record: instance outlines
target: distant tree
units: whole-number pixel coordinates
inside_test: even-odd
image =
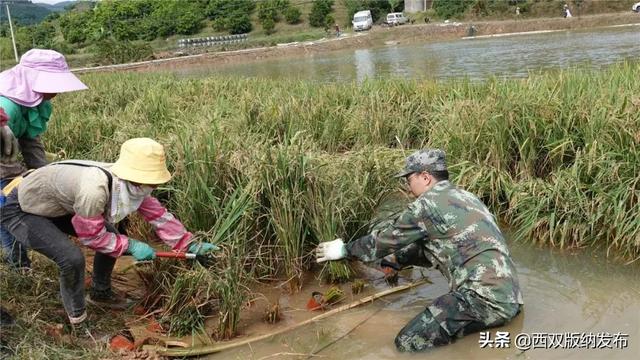
[[[188,6],[178,17],[176,20],[176,33],[181,34],[194,34],[201,30],[203,26],[204,14],[197,7],[193,6]]]
[[[347,11],[348,22],[349,21],[350,22],[353,17],[354,14],[364,8],[364,1],[362,0],[343,0],[343,4]]]
[[[232,14],[245,14],[248,16],[256,9],[256,2],[251,0],[209,0],[205,9],[205,15],[212,20],[223,17],[228,17]]]
[[[57,12],[52,12],[45,17],[43,21],[53,21],[60,18],[61,14]]]
[[[391,12],[401,12],[404,7],[404,1],[402,0],[388,0],[390,13]]]
[[[216,31],[223,31],[227,29],[227,24],[228,22],[226,18],[220,17],[212,21],[212,28]]]
[[[56,28],[54,24],[50,22],[46,21],[32,27],[31,33],[32,43],[34,47],[41,48],[51,48],[55,45]]]
[[[141,39],[152,40],[160,36],[169,36],[175,34],[192,34],[198,32],[202,27],[207,3],[200,1],[150,0],[123,0],[119,1],[109,0],[102,0],[94,11],[93,27],[92,31],[94,39],[112,37],[116,40],[129,41]]]
[[[156,36],[166,36],[176,34],[194,34],[202,28],[202,20],[204,20],[204,15],[201,8],[199,8],[197,3],[189,2],[184,2],[169,0],[163,0],[155,2],[155,8],[150,15],[151,21],[156,25]]]
[[[83,43],[86,39],[87,35],[86,30],[88,26],[90,18],[83,13],[77,12],[69,12],[60,17],[59,23],[61,32],[65,40],[70,43],[73,44]]]
[[[300,22],[301,18],[301,10],[294,6],[289,6],[284,12],[284,16],[287,23],[292,24],[296,24]]]
[[[274,33],[275,31],[275,22],[270,18],[265,18],[261,23],[263,28],[265,32],[265,34],[270,35]]]
[[[153,52],[149,44],[140,42],[120,41],[113,38],[105,38],[98,41],[92,49],[92,53],[94,54],[94,61],[100,64],[116,64],[151,59],[153,58]]]
[[[227,28],[231,34],[238,34],[247,33],[252,30],[252,25],[248,14],[234,14],[227,20]]]
[[[386,19],[386,13],[394,12],[394,8],[390,1],[384,1],[368,0],[366,3],[367,8],[371,10],[372,14],[373,21],[376,22],[380,19]],[[399,2],[397,5],[398,6],[404,5]]]
[[[311,26],[316,27],[325,27],[326,17],[330,12],[331,14],[333,4],[333,0],[314,0],[311,11],[309,17],[309,22]]]
[[[326,30],[333,28],[335,24],[335,20],[333,16],[330,14],[328,14],[325,18],[325,29],[328,29]]]
[[[473,3],[467,0],[434,0],[432,7],[436,13],[439,17],[445,19],[454,18],[458,18],[462,17],[467,9],[467,8]]]
[[[268,19],[272,20],[274,23],[278,21],[278,10],[277,6],[279,5],[277,0],[266,0],[258,3],[257,10],[257,16],[261,23]]]
[[[149,17],[159,4],[152,0],[126,1],[102,0],[95,9],[93,22],[98,38],[104,38],[113,36],[117,40],[134,40],[149,36],[142,30],[155,31],[161,26],[152,27],[149,30],[149,24],[143,21],[144,18]]]
[[[19,26],[15,27],[14,26],[14,30],[16,46],[19,55],[24,53],[30,49],[34,47],[32,37],[32,28],[24,26]],[[11,50],[12,55],[14,50]]]
[[[362,10],[371,10],[373,22],[375,22],[382,18],[385,18],[387,13],[396,11],[396,10],[400,11],[404,6],[404,0],[390,0],[386,1],[374,0],[342,0],[347,10],[349,24],[355,13]]]

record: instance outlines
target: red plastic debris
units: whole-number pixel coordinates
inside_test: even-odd
[[[134,349],[134,343],[132,342],[124,336],[122,335],[115,335],[110,341],[110,348],[114,351],[125,350],[129,351],[133,351]]]
[[[314,291],[311,297],[307,303],[307,309],[311,311],[319,310],[323,310],[325,306],[325,302],[322,293]]]
[[[323,305],[319,304],[313,297],[309,299],[306,306],[308,310],[312,311],[319,310],[323,307],[321,306]]]

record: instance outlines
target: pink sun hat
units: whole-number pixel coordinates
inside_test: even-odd
[[[21,105],[28,107],[34,107],[42,102],[44,93],[61,93],[89,89],[70,70],[63,55],[53,50],[32,49],[22,55],[19,63],[12,68],[0,73],[0,95],[4,96]]]

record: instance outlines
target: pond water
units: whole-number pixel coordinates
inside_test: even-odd
[[[398,331],[436,297],[449,291],[445,279],[436,271],[422,270],[433,283],[421,286],[330,317],[287,333],[221,353],[211,355],[206,359],[306,359],[311,352],[323,349],[311,358],[326,359],[543,359],[639,359],[640,352],[640,265],[634,264],[625,266],[607,261],[601,253],[565,252],[515,243],[509,243],[519,273],[525,304],[523,312],[508,325],[490,330],[493,339],[497,330],[509,332],[511,341],[509,349],[480,348],[479,334],[472,334],[444,347],[418,354],[397,353],[393,341]],[[586,333],[627,334],[627,346],[623,349],[532,349],[522,352],[514,344],[516,335],[525,333],[531,336],[535,333]],[[295,310],[292,300],[281,298],[285,313]],[[415,278],[421,276],[421,270],[417,268],[402,275]],[[379,278],[373,282],[378,291],[387,287]],[[266,334],[269,328],[264,328]]]
[[[412,79],[433,78],[438,79],[467,76],[471,79],[483,79],[494,75],[500,77],[525,77],[532,71],[567,67],[580,64],[587,64],[598,67],[625,60],[640,58],[640,26],[621,27],[571,31],[466,39],[418,44],[384,46],[376,48],[350,50],[240,64],[220,65],[200,65],[172,70],[182,76],[206,76],[212,74],[221,74],[278,79],[301,79],[322,82],[362,81],[367,78],[407,78]]]

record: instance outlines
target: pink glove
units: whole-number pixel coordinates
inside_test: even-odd
[[[5,113],[4,109],[0,107],[0,126],[5,126],[9,119],[8,115]]]

